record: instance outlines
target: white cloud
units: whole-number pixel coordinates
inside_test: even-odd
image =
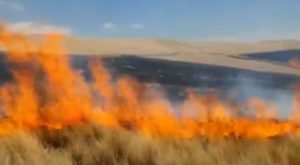
[[[71,29],[66,27],[62,27],[51,25],[41,23],[29,22],[17,22],[12,24],[11,25],[10,23],[9,28],[13,31],[25,34],[39,34],[56,33],[65,34],[69,34],[71,33]]]
[[[145,26],[143,24],[137,23],[133,23],[135,24],[131,24],[131,28],[136,29],[143,29]]]
[[[109,22],[105,23],[103,25],[104,30],[105,29],[111,29],[115,28],[115,25],[113,23]]]
[[[17,11],[23,11],[25,9],[24,5],[17,1],[11,0],[0,0],[0,6],[3,6],[11,9]]]

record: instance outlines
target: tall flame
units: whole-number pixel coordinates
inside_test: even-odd
[[[0,43],[4,48],[7,60],[10,64],[9,68],[13,79],[0,87],[1,114],[0,119],[0,135],[11,134],[20,130],[33,130],[41,128],[58,129],[82,123],[92,123],[102,127],[114,129],[119,128],[131,130],[149,136],[161,137],[192,138],[199,137],[220,138],[227,137],[263,139],[290,134],[300,135],[300,128],[298,124],[300,120],[300,103],[299,94],[297,93],[294,100],[295,116],[286,121],[279,121],[276,117],[276,108],[273,104],[257,99],[250,100],[242,106],[235,106],[212,95],[204,96],[189,91],[186,99],[179,108],[174,108],[163,94],[152,88],[139,83],[130,77],[123,77],[113,82],[110,75],[99,61],[93,60],[88,64],[92,75],[92,82],[87,82],[81,73],[72,68],[65,50],[61,45],[64,36],[56,34],[46,34],[40,42],[34,42],[24,35],[14,33],[2,25],[0,31]],[[240,116],[240,109],[247,109],[251,115]]]

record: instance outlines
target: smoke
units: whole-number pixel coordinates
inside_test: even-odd
[[[29,35],[38,35],[52,33],[66,34],[70,34],[71,33],[71,29],[66,27],[56,26],[43,23],[33,22],[29,22],[29,21],[27,22],[17,22],[10,25],[9,26],[10,29],[15,32],[24,34]]]
[[[240,73],[237,77],[238,80],[226,93],[234,92],[237,97],[236,98],[237,102],[242,103],[247,102],[247,100],[249,100],[253,98],[258,98],[266,101],[275,105],[277,110],[277,117],[282,119],[286,119],[291,115],[292,111],[292,105],[294,94],[293,89],[289,86],[284,87],[280,87],[269,85],[275,82],[271,78],[263,81],[269,81],[268,85],[260,83],[260,80],[256,79],[253,77],[246,76],[241,74]]]

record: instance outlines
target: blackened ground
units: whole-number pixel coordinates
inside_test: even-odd
[[[253,53],[250,53],[237,56],[234,57],[236,58],[240,58],[250,60],[256,60],[265,61],[278,64],[287,65],[288,61],[292,59],[300,59],[300,50],[298,49],[294,49],[292,50],[275,51],[271,52]]]
[[[123,55],[118,57],[109,57],[101,59],[112,74],[114,78],[126,75],[129,75],[144,83],[151,84],[160,84],[171,99],[177,100],[184,99],[186,88],[193,88],[200,91],[218,91],[222,95],[226,95],[232,91],[237,92],[240,99],[242,99],[248,96],[256,96],[271,99],[280,95],[293,92],[292,86],[298,82],[300,82],[300,76],[275,73],[267,73],[220,66],[201,64],[163,60],[142,58],[134,55]],[[91,59],[96,60],[102,58],[98,56],[91,56],[71,55],[71,61],[74,68],[82,70],[87,80],[90,80],[90,73],[88,72],[87,61]],[[9,81],[11,78],[8,67],[10,66],[5,61],[3,53],[0,57],[0,81],[1,83]]]
[[[143,58],[131,55],[124,55],[119,57],[107,58],[102,59],[105,65],[115,77],[121,77],[119,76],[129,75],[134,77],[141,82],[151,84],[160,84],[164,89],[170,98],[175,100],[184,98],[186,89],[189,88],[193,88],[200,91],[218,91],[222,95],[226,95],[233,91],[237,92],[241,99],[242,99],[248,96],[256,96],[271,99],[279,94],[292,92],[292,86],[298,82],[300,82],[300,77],[293,75],[260,72],[220,66],[171,61],[165,60]],[[87,70],[87,61],[91,58],[100,58],[96,56],[78,56],[74,55],[72,59],[74,67],[77,68],[83,69],[85,75],[89,80],[90,76]]]

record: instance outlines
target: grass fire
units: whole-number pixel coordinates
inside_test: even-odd
[[[55,33],[44,35],[38,40],[33,41],[26,35],[14,32],[2,24],[0,31],[0,44],[4,49],[6,62],[12,78],[0,86],[1,115],[0,120],[0,140],[1,146],[0,153],[0,161],[5,164],[296,164],[300,163],[297,153],[300,149],[300,98],[300,91],[294,92],[293,112],[288,119],[279,119],[276,114],[277,108],[274,103],[257,98],[253,98],[243,103],[235,103],[217,96],[201,94],[187,88],[187,97],[176,107],[159,89],[148,86],[128,76],[118,77],[115,81],[100,60],[94,59],[89,60],[89,70],[91,74],[91,81],[87,81],[83,74],[71,66],[67,50],[62,46],[63,36]]]

